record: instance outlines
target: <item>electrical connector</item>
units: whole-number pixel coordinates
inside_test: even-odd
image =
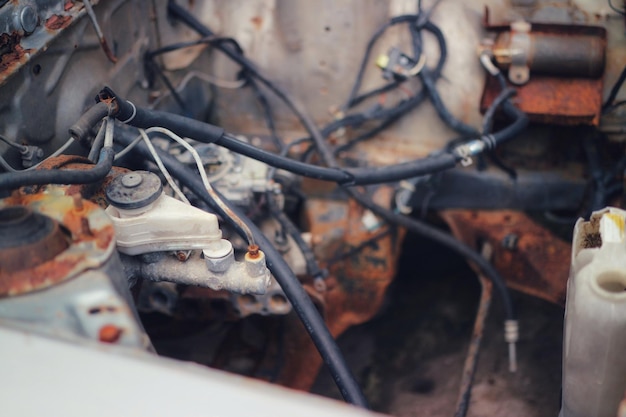
[[[44,154],[43,149],[37,146],[24,145],[20,151],[22,160],[22,164],[24,168],[29,168],[37,164],[43,160]]]
[[[395,79],[399,81],[415,76],[424,68],[426,61],[426,57],[422,54],[417,61],[401,52],[398,48],[392,47],[389,51],[387,55],[382,55],[377,58],[376,65],[383,70],[383,77],[388,80]]]
[[[519,325],[517,320],[506,320],[504,324],[505,334],[505,340],[508,344],[509,362],[509,372],[517,372],[516,344],[519,338]]]

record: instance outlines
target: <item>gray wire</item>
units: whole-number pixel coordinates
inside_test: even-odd
[[[33,166],[25,169],[16,169],[11,166],[1,154],[0,157],[0,164],[6,171],[11,172],[20,172],[34,170],[44,162],[51,158],[56,157],[62,154],[66,150],[74,143],[74,139],[70,138],[58,149],[52,154],[40,162]]]
[[[90,151],[88,155],[88,159],[94,162],[98,159],[99,155],[100,148],[101,148],[104,141],[105,134],[105,130],[108,123],[108,120],[102,123],[95,138]]]
[[[231,217],[244,232],[250,246],[255,245],[255,241],[254,236],[251,230],[245,222],[240,217],[236,215],[213,188],[208,179],[205,168],[199,155],[195,149],[182,138],[170,130],[160,127],[153,127],[146,130],[146,132],[156,132],[164,134],[177,142],[185,148],[194,158],[204,186],[211,197],[220,208]]]
[[[145,143],[149,150],[159,169],[164,175],[166,180],[172,189],[180,199],[184,202],[189,205],[190,203],[187,198],[177,185],[165,167],[161,159],[156,150],[152,144],[145,130],[139,129],[140,134]]]

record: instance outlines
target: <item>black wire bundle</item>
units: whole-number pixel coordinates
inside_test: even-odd
[[[443,244],[476,264],[481,270],[494,284],[503,299],[508,319],[514,319],[515,317],[511,298],[503,279],[491,265],[477,252],[451,236],[427,224],[399,214],[375,204],[371,199],[352,188],[345,187],[345,192],[361,204],[391,223],[398,224],[414,232]],[[246,67],[249,72],[272,91],[288,105],[300,120],[309,133],[324,163],[331,169],[339,169],[339,165],[332,151],[326,142],[323,132],[319,130],[308,114],[294,101],[292,97],[268,79],[246,58],[239,56],[230,47],[222,50],[238,63]],[[528,123],[526,116],[508,102],[503,105],[505,112],[515,117],[515,121],[501,132],[493,134],[494,144],[498,144],[518,134]],[[213,33],[192,15],[173,1],[169,1],[168,8],[173,16],[185,23],[203,36],[209,36]],[[434,73],[438,74],[443,67],[447,55],[444,36],[433,23],[427,21],[421,23],[424,29],[431,31],[437,38],[441,48],[440,61]],[[403,23],[416,24],[420,21],[420,15],[408,15],[392,19],[393,24]],[[414,53],[420,52],[420,46],[412,28],[414,43]],[[343,123],[352,122],[358,118],[354,116],[346,116]],[[383,110],[383,114],[393,116],[397,109]],[[332,126],[342,127],[342,122],[335,122]],[[354,91],[358,91],[358,85],[350,96],[355,95]],[[347,103],[351,103],[355,98],[351,97]],[[356,78],[358,83],[363,74]],[[377,34],[381,33],[384,29],[380,29]],[[368,50],[374,44],[370,43]],[[393,177],[395,181],[401,178]],[[402,103],[397,107],[402,108]],[[457,127],[461,126],[453,123]]]

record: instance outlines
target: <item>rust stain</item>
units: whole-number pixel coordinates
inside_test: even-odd
[[[397,260],[404,235],[404,231],[399,230],[397,234],[389,234],[377,241],[377,243],[330,267],[330,274],[326,281],[326,293],[320,294],[305,284],[309,293],[318,293],[314,299],[333,336],[337,337],[352,325],[359,324],[371,319],[378,311],[382,305],[385,292],[395,276]],[[355,201],[341,202],[323,200],[308,200],[305,210],[306,220],[313,235],[320,237],[320,244],[314,248],[324,267],[324,262],[376,235],[380,230],[370,231],[365,228],[362,222],[364,211]],[[286,329],[284,365],[276,382],[289,387],[304,390],[310,389],[322,364],[322,359],[296,316],[293,314],[288,316]],[[372,197],[376,200],[389,202],[392,190],[384,186]]]
[[[76,155],[61,155],[43,161],[37,168],[37,170],[41,170],[58,169],[66,166],[70,164],[83,164],[88,166],[82,169],[88,169],[88,167],[94,167],[90,160],[84,157]],[[81,169],[81,167],[74,167],[74,169]]]
[[[448,223],[455,237],[472,247],[479,241],[489,242],[493,248],[492,264],[505,278],[509,287],[560,305],[564,307],[566,292],[566,285],[569,273],[571,250],[571,245],[554,236],[550,231],[537,224],[523,213],[509,210],[494,211],[446,210],[441,212],[442,218]],[[513,235],[518,239],[514,248],[503,246],[503,240]]]
[[[98,249],[105,250],[109,248],[115,236],[113,225],[108,224],[101,228],[95,230],[89,227],[88,216],[95,210],[100,210],[98,205],[89,201],[82,201],[79,205],[73,197],[64,209],[61,225],[70,233],[71,237],[61,233],[55,234],[52,242],[45,241],[36,244],[50,245],[52,249],[56,248],[49,257],[45,254],[50,252],[28,246],[20,248],[20,258],[29,260],[28,266],[17,271],[9,271],[5,268],[0,268],[0,296],[15,295],[48,287],[65,280],[76,267],[86,260],[86,253],[74,254],[65,250],[68,246],[92,241]],[[18,199],[15,192],[10,201],[18,201],[24,205],[36,202],[46,198],[45,194],[21,195]],[[3,252],[3,256],[7,254]]]
[[[597,79],[577,78],[561,78],[533,75],[527,84],[515,88],[517,93],[513,100],[515,105],[529,116],[532,121],[543,123],[566,125],[576,125],[581,124],[598,125],[602,103],[602,93],[603,83],[602,78]],[[492,77],[488,77],[481,101],[480,107],[483,114],[501,90],[497,81]]]
[[[99,341],[106,343],[116,343],[122,337],[123,330],[117,326],[112,324],[106,324],[99,329]]]
[[[256,30],[261,30],[262,28],[263,22],[263,18],[259,16],[254,16],[256,17],[251,18],[251,22],[254,26]]]
[[[18,33],[15,32],[10,34],[4,33],[0,35],[0,74],[4,73],[9,74],[13,72],[21,64],[26,61],[26,54],[30,51],[25,49],[20,45],[21,37]]]
[[[251,259],[258,259],[260,255],[259,253],[259,249],[260,250],[258,245],[250,245],[248,248],[248,253],[245,255]]]
[[[46,20],[45,25],[46,29],[53,31],[60,30],[66,28],[70,24],[72,20],[72,16],[68,15],[59,15],[55,14]]]

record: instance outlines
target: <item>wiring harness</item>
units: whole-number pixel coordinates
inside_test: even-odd
[[[300,104],[289,94],[270,80],[248,59],[234,39],[218,37],[176,2],[170,1],[167,6],[171,17],[180,20],[200,34],[201,40],[171,45],[148,53],[144,56],[147,69],[161,78],[184,113],[189,115],[184,102],[154,60],[159,55],[198,44],[207,44],[222,51],[242,68],[238,78],[251,87],[260,103],[277,153],[267,151],[240,140],[220,127],[181,115],[144,108],[117,95],[107,86],[96,97],[97,103],[84,114],[70,130],[73,140],[88,145],[92,130],[101,120],[105,120],[91,147],[90,158],[97,162],[90,171],[56,170],[23,171],[0,174],[0,192],[28,185],[89,183],[103,179],[111,169],[115,156],[113,149],[113,119],[141,130],[137,140],[122,131],[114,139],[126,147],[121,153],[136,152],[145,157],[152,157],[182,200],[189,202],[172,179],[177,180],[227,221],[252,245],[258,244],[266,254],[267,265],[287,296],[319,351],[346,401],[367,408],[367,402],[318,311],[280,254],[253,222],[212,188],[196,153],[200,178],[175,159],[151,145],[148,133],[155,130],[165,134],[193,152],[183,138],[214,144],[281,169],[303,176],[337,183],[348,196],[386,221],[444,245],[473,263],[494,285],[501,297],[506,311],[505,336],[510,348],[511,369],[515,364],[515,344],[517,340],[518,327],[511,297],[503,279],[488,261],[472,248],[430,225],[376,204],[358,187],[413,179],[472,163],[473,157],[490,151],[519,134],[528,125],[528,118],[509,101],[515,92],[507,88],[500,73],[491,73],[501,81],[502,91],[485,114],[481,131],[455,118],[447,108],[436,87],[447,58],[445,36],[430,19],[431,10],[395,17],[376,31],[367,46],[363,60],[348,98],[341,108],[342,116],[320,129]],[[356,144],[380,133],[426,100],[430,101],[443,122],[462,136],[447,147],[425,158],[394,165],[378,167],[361,167],[342,166],[338,157]],[[389,27],[405,24],[411,36],[412,56],[405,55],[411,67],[383,86],[360,94],[365,69],[374,46]],[[287,157],[290,148],[284,144],[277,133],[269,103],[260,83],[290,107],[310,136],[296,142],[312,144],[308,153],[318,152],[324,167]],[[304,253],[308,273],[320,280],[325,274],[297,230],[268,191],[267,196],[269,210]],[[422,89],[388,108],[379,105],[362,112],[351,112],[358,106],[370,99],[398,88],[411,77],[421,80]],[[331,134],[347,127],[359,128],[372,121],[378,124],[334,149],[326,140]],[[433,68],[424,64],[422,31],[433,34],[439,47],[439,59]],[[498,108],[512,121],[500,131],[492,131],[494,114]],[[272,169],[268,177],[272,179],[276,169]]]

